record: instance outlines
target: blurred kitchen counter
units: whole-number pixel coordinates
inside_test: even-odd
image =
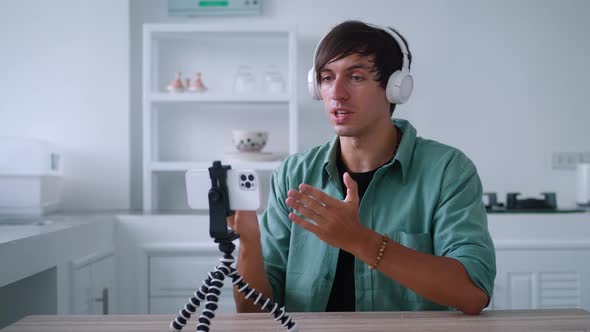
[[[6,217],[0,221],[0,264],[3,268],[0,274],[0,287],[20,279],[93,252],[115,250],[116,224],[120,221],[131,221],[141,225],[167,228],[166,225],[179,227],[190,227],[200,235],[201,241],[207,241],[208,219],[207,215],[174,214],[147,214],[120,210],[103,212],[54,214],[38,218],[31,223],[13,222],[6,223]],[[582,243],[590,244],[590,212],[577,212],[573,213],[488,213],[488,226],[495,244],[524,243],[532,241]]]
[[[119,295],[113,299],[119,309],[113,313],[149,313],[149,267],[147,263],[151,257],[165,257],[173,260],[194,255],[203,259],[216,260],[217,249],[208,233],[209,222],[207,214],[147,214],[128,211],[109,211],[105,212],[56,214],[43,217],[44,223],[20,225],[0,225],[0,288],[49,269],[56,268],[57,278],[58,314],[68,314],[72,308],[69,297],[72,284],[72,264],[82,259],[106,253],[113,256],[115,262],[116,280]],[[579,287],[576,299],[570,307],[590,308],[590,301],[581,300],[590,297],[590,281],[586,282],[585,271],[576,271],[575,266],[582,267],[574,258],[578,256],[582,259],[590,252],[590,212],[574,213],[512,213],[488,214],[488,226],[496,248],[498,269],[497,284],[497,295],[493,307],[497,309],[509,309],[522,308],[512,304],[521,295],[514,291],[515,299],[509,300],[512,290],[503,295],[503,285],[510,283],[511,276],[530,275],[531,285],[548,269],[579,272]],[[573,266],[556,266],[571,261]],[[532,293],[531,299],[542,298]],[[557,265],[547,267],[547,263]],[[182,271],[187,267],[179,266]],[[570,257],[569,261],[562,257]]]
[[[488,214],[488,227],[491,235],[496,245],[524,243],[536,243],[540,242],[549,243],[569,243],[569,245],[582,244],[590,245],[590,213],[586,212],[575,212],[571,213],[494,213]]]
[[[109,213],[81,213],[79,214],[55,214],[27,220],[2,217],[0,224],[0,264],[3,268],[0,274],[0,287],[53,267],[59,267],[74,259],[100,251],[114,250],[114,234],[116,215]]]

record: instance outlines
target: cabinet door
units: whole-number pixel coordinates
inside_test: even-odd
[[[168,314],[177,312],[186,304],[188,300],[193,294],[202,284],[207,277],[208,273],[214,269],[219,263],[220,253],[213,251],[209,252],[198,253],[194,255],[170,256],[152,256],[149,260],[149,314]],[[225,279],[222,291],[218,304],[218,313],[230,313],[235,312],[235,305],[233,299],[233,289],[230,279]]]
[[[92,291],[92,304],[91,308],[92,314],[108,314],[113,312],[114,286],[114,259],[112,255],[96,262],[91,265]]]
[[[90,306],[91,306],[90,300],[92,296],[91,266],[86,265],[72,270],[72,281],[71,314],[90,314],[91,310]]]
[[[521,309],[590,308],[590,267],[587,263],[587,258],[590,253],[589,248],[530,248],[506,249],[499,247],[497,251],[497,273],[493,298],[490,305],[491,309],[508,309],[512,310]]]
[[[113,311],[114,287],[114,258],[111,253],[107,255],[93,255],[80,259],[76,260],[72,263],[71,298],[71,314],[106,314]]]

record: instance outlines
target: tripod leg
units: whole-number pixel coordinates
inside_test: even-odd
[[[230,266],[231,271],[229,276],[232,280],[232,284],[237,286],[239,292],[245,294],[245,298],[252,300],[254,304],[260,306],[262,310],[265,310],[269,312],[271,316],[290,332],[298,332],[298,326],[286,312],[284,306],[278,309],[278,304],[272,301],[261,293],[256,292],[255,288],[250,288],[248,283],[244,282],[243,277],[237,273],[236,269]]]
[[[199,318],[199,323],[196,328],[197,331],[203,331],[208,332],[210,329],[211,320],[215,317],[215,312],[217,309],[219,299],[225,279],[231,270],[226,265],[220,265],[215,272],[210,273],[209,276],[211,280],[208,291],[205,298],[206,302],[201,314]]]
[[[232,279],[232,284],[236,286],[239,292],[245,293],[245,298],[252,300],[254,304],[269,312],[271,316],[290,332],[298,332],[298,326],[286,312],[284,306],[278,309],[278,304],[272,301],[261,293],[256,292],[255,288],[250,288],[248,283],[244,282],[243,278],[232,265],[235,261],[232,253],[234,249],[234,245],[229,241],[225,241],[220,244],[220,249],[224,254],[221,260],[221,264],[213,271],[208,274],[208,277],[190,299],[188,304],[180,311],[180,315],[170,324],[170,332],[180,332],[201,302],[206,300],[205,307],[200,317],[196,330],[208,332],[210,329],[211,320],[214,318],[224,281],[228,277]]]
[[[191,317],[191,315],[195,313],[201,302],[204,301],[209,290],[210,285],[211,281],[211,274],[210,272],[208,278],[204,280],[201,286],[193,295],[189,300],[185,307],[179,311],[179,315],[171,322],[170,327],[170,332],[177,332],[181,331]],[[217,268],[213,272],[217,271],[219,269]]]

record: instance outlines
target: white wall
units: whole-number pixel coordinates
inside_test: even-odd
[[[138,1],[131,0],[132,73],[132,95],[132,133],[133,205],[139,204],[140,170],[140,62],[141,24],[146,22],[185,21],[195,22],[210,21],[261,21],[299,25],[299,86],[301,114],[301,145],[304,149],[325,141],[331,134],[320,104],[309,99],[306,94],[306,73],[310,65],[315,44],[330,27],[346,19],[357,19],[394,26],[408,38],[414,56],[413,71],[416,84],[415,93],[410,103],[398,108],[397,117],[409,118],[417,128],[419,135],[459,147],[471,157],[478,167],[486,191],[498,191],[502,198],[506,191],[518,191],[528,196],[544,191],[557,191],[560,206],[573,205],[575,198],[575,177],[573,171],[551,170],[551,154],[557,151],[590,151],[590,116],[585,98],[590,72],[590,39],[585,35],[590,29],[590,2],[578,0],[553,1],[549,0],[490,0],[484,1],[450,0],[444,1],[432,0],[410,1],[388,0],[347,1],[337,0],[291,0],[287,1],[267,0],[263,1],[263,15],[255,18],[217,18],[173,19],[167,17],[165,0]]]
[[[0,2],[0,136],[27,136],[48,140],[62,149],[65,172],[64,210],[128,209],[129,203],[129,2],[120,0],[60,0],[50,1],[20,0]]]
[[[169,19],[166,13],[166,0],[132,0],[130,18],[128,1],[59,0],[50,2],[27,0],[0,2],[0,135],[25,135],[50,140],[65,150],[66,178],[64,210],[141,208],[141,24],[145,22],[182,21],[264,21],[299,25],[299,86],[301,113],[301,147],[306,148],[321,143],[332,135],[319,104],[305,96],[305,76],[315,44],[326,30],[344,19],[358,19],[395,26],[409,39],[415,60],[413,70],[416,82],[415,94],[409,104],[398,109],[397,116],[411,119],[420,134],[461,148],[477,163],[486,190],[502,193],[516,190],[528,194],[549,190],[557,191],[561,206],[574,202],[574,172],[551,169],[551,153],[555,151],[590,151],[590,132],[586,129],[590,116],[584,99],[590,68],[585,59],[590,58],[590,40],[583,34],[590,29],[590,2],[579,0],[552,1],[548,0],[427,1],[371,0],[360,2],[333,0],[264,0],[262,16],[254,18]],[[131,63],[128,56],[131,44]]]

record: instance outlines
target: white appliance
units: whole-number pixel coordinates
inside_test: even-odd
[[[209,16],[227,16],[260,15],[261,11],[261,4],[262,0],[208,0],[204,1],[186,0],[168,0],[168,12],[169,16],[182,16],[186,17]]]
[[[60,153],[51,143],[37,139],[22,137],[0,137],[0,216],[39,216],[56,210],[61,202],[63,191],[63,167]]]
[[[581,207],[590,208],[590,163],[578,163],[576,169],[577,174],[576,179],[577,195],[576,197],[577,205]]]

